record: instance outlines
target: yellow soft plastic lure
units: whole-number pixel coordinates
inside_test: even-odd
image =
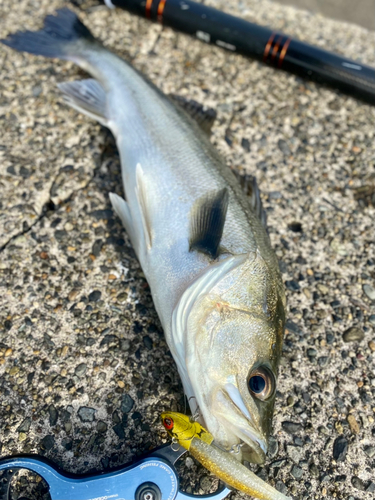
[[[291,500],[291,498],[284,495],[269,485],[239,462],[232,454],[224,451],[212,444],[214,439],[212,435],[197,422],[194,421],[189,417],[183,414],[175,412],[166,412],[161,415],[162,422],[165,428],[172,439],[188,450],[194,458],[195,458],[205,467],[228,485],[261,500]]]

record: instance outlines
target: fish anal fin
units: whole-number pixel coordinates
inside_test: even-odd
[[[228,188],[226,188],[210,193],[197,200],[193,207],[191,212],[190,235],[189,243],[190,251],[196,250],[206,254],[215,259],[218,257],[220,243],[223,233],[228,206],[229,198]]]
[[[108,126],[107,108],[106,101],[106,92],[98,81],[94,79],[87,79],[83,80],[61,83],[57,85],[63,94],[64,100],[66,103],[78,111],[83,113],[99,122],[104,126]]]
[[[212,108],[207,108],[198,102],[194,100],[185,98],[185,97],[173,94],[169,94],[168,98],[169,97],[172,101],[175,104],[179,107],[192,118],[196,121],[203,131],[210,135],[213,124],[217,116],[216,111]]]
[[[146,182],[146,178],[140,163],[138,163],[136,167],[136,175],[137,197],[140,208],[142,220],[144,236],[147,250],[149,250],[152,245],[152,236],[150,216],[148,204],[148,198]]]

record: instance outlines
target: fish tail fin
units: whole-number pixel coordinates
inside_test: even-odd
[[[36,55],[42,55],[47,57],[71,60],[78,62],[80,54],[87,46],[100,43],[93,36],[87,27],[81,22],[76,14],[67,8],[63,8],[56,11],[56,15],[48,15],[44,21],[44,27],[39,31],[32,32],[32,31],[17,32],[0,41],[5,45],[17,50],[27,52]]]

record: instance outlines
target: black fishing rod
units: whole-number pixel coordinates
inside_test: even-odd
[[[375,105],[375,68],[370,67],[292,38],[286,35],[230,15],[208,6],[188,0],[104,0],[108,7],[119,7],[146,18],[157,21],[165,25],[194,36],[203,41],[256,59],[280,69],[288,71],[308,79],[337,88],[346,93]]]

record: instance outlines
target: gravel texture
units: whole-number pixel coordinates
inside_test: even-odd
[[[179,94],[215,108],[218,114],[211,139],[235,171],[256,175],[268,215],[270,237],[278,255],[288,296],[288,319],[269,457],[264,467],[253,467],[263,479],[299,499],[331,498],[356,500],[373,498],[375,455],[375,273],[373,188],[375,181],[375,108],[341,94],[192,39],[121,11],[111,11],[90,1],[73,2],[90,29],[110,47],[127,58],[165,92]],[[0,274],[0,447],[2,456],[20,453],[40,453],[70,472],[100,471],[115,466],[168,441],[158,419],[164,409],[185,411],[182,388],[159,323],[146,282],[126,234],[109,206],[108,191],[121,192],[119,158],[110,132],[64,105],[55,83],[85,76],[72,64],[19,54],[0,46],[1,81],[0,114],[1,127]],[[263,0],[219,0],[214,5],[368,64],[374,64],[373,32]],[[4,0],[0,37],[18,29],[38,29],[44,16],[67,3],[59,0],[21,0],[14,9],[14,2]],[[188,456],[181,461],[181,486],[190,492],[202,493],[214,488],[218,482]],[[14,499],[27,493],[29,498],[48,500],[45,485],[36,476],[19,473]],[[233,491],[231,500],[245,497]]]
[[[372,30],[375,28],[375,24],[374,5],[373,0],[357,0],[354,9],[352,0],[279,0],[279,3],[287,5],[292,5],[298,8],[306,9],[314,12],[318,12],[328,17],[342,20],[358,24]]]

